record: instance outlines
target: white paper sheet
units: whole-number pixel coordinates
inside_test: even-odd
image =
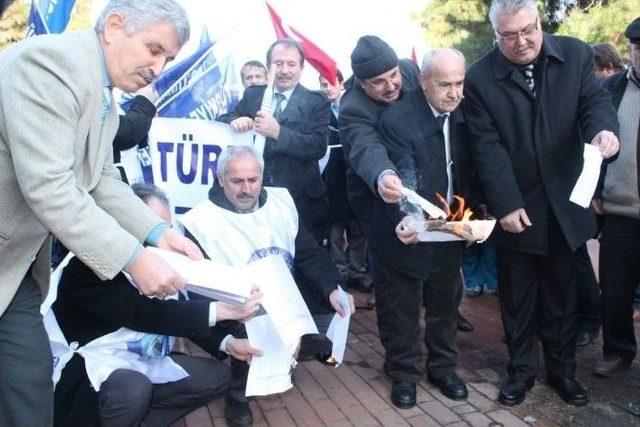
[[[301,336],[307,334],[317,334],[318,330],[313,319],[285,262],[281,255],[271,255],[248,265],[245,270],[259,287],[264,296],[260,302],[269,315],[280,337],[287,348],[295,348]]]
[[[248,374],[245,396],[265,395],[284,392],[292,387],[291,376],[291,370],[295,363],[291,350],[286,347],[280,338],[269,315],[264,315],[254,318],[245,323],[248,339],[252,346],[264,352],[263,356],[252,358]]]
[[[250,296],[254,281],[251,280],[251,276],[243,269],[235,268],[215,261],[209,260],[194,261],[183,255],[168,251],[152,247],[148,247],[147,249],[164,259],[176,272],[186,279],[187,283],[203,288],[208,288],[217,292],[232,295],[241,302]]]
[[[473,220],[466,223],[470,228],[473,235],[473,239],[465,239],[457,235],[448,232],[436,230],[426,230],[424,222],[417,221],[409,223],[409,226],[418,231],[418,237],[421,242],[435,242],[458,241],[464,240],[471,241],[478,243],[482,243],[488,239],[492,232],[496,224],[496,220]]]
[[[408,201],[421,207],[430,217],[434,219],[439,218],[446,218],[446,213],[441,209],[420,196],[416,192],[405,187],[402,187],[401,193],[406,196]]]
[[[332,341],[332,357],[339,365],[343,362],[350,320],[351,313],[348,294],[338,285],[338,300],[345,313],[345,318],[336,313],[333,318],[327,330],[326,335],[328,339]]]
[[[584,163],[582,171],[576,183],[570,196],[570,201],[579,205],[584,208],[588,208],[592,200],[599,178],[601,165],[603,159],[598,147],[590,144],[585,144],[583,153]]]

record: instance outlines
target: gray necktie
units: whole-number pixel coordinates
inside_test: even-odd
[[[285,95],[281,93],[275,91],[274,96],[274,101],[276,102],[275,107],[273,114],[273,118],[279,119],[283,111],[282,106],[283,101],[286,99]]]

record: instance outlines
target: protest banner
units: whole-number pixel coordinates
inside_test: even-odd
[[[248,132],[241,134],[235,133],[229,125],[217,122],[193,119],[154,118],[149,134],[149,154],[151,165],[151,172],[145,181],[151,181],[165,192],[171,201],[176,214],[182,214],[195,205],[207,199],[207,194],[213,183],[219,154],[229,145],[253,145],[254,133]]]

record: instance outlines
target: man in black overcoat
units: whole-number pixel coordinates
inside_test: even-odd
[[[548,382],[564,400],[575,405],[585,405],[588,399],[585,391],[575,379],[576,302],[577,298],[574,280],[576,249],[593,236],[596,228],[594,212],[569,201],[570,195],[583,166],[583,141],[598,147],[603,157],[608,158],[618,152],[618,122],[608,94],[597,85],[593,72],[593,59],[590,47],[577,39],[549,35],[542,32],[535,0],[493,0],[489,15],[497,41],[496,45],[469,68],[465,88],[465,99],[462,105],[471,136],[474,161],[490,210],[499,220],[495,235],[497,245],[501,309],[509,352],[508,379],[501,389],[499,399],[503,404],[514,405],[523,401],[538,372],[538,336],[543,340]]]
[[[385,372],[393,378],[392,401],[397,407],[406,408],[415,404],[415,387],[423,376],[419,319],[423,303],[425,307],[425,341],[428,351],[426,368],[429,381],[436,385],[445,396],[457,400],[467,398],[467,388],[455,371],[457,354],[456,337],[457,311],[462,295],[462,287],[459,274],[464,246],[462,241],[419,243],[417,230],[412,225],[416,220],[413,211],[404,209],[402,204],[388,204],[377,198],[372,209],[372,247],[379,257],[384,279],[375,285],[384,289],[386,301],[379,309],[378,315],[390,327],[389,334],[382,341],[385,348]],[[425,54],[419,79],[420,85],[410,91],[399,101],[385,110],[381,117],[380,130],[387,151],[403,183],[434,204],[438,204],[436,194],[440,194],[451,202],[454,194],[469,196],[470,156],[464,142],[464,119],[458,106],[462,98],[465,70],[464,56],[458,50],[444,49]],[[422,219],[422,213],[415,212]]]

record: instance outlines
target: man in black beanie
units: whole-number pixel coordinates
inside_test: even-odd
[[[386,203],[397,203],[403,197],[400,190],[402,184],[394,165],[389,159],[382,137],[378,132],[379,119],[384,110],[412,89],[417,86],[419,70],[416,65],[408,60],[399,60],[389,45],[376,36],[367,35],[360,38],[351,55],[352,68],[354,76],[353,81],[342,98],[340,108],[339,123],[347,169],[347,194],[352,208],[369,241],[373,232],[370,215],[373,207],[374,198],[380,196]],[[386,290],[379,277],[382,270],[374,252],[370,254],[370,267],[374,280],[379,333],[382,344],[386,349],[390,338],[394,333],[390,328],[389,318],[395,314],[388,309]],[[392,390],[392,401],[397,407],[406,408],[415,405],[415,385],[413,390],[397,386],[401,382],[394,379],[394,386]]]

